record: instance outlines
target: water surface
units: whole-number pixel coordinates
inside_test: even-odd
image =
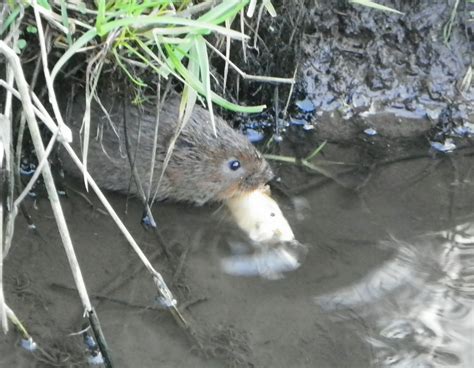
[[[338,180],[327,180],[298,168],[276,165],[284,188],[275,194],[298,239],[309,247],[303,266],[279,280],[236,277],[225,274],[220,268],[220,260],[231,253],[231,245],[243,239],[222,209],[161,203],[154,211],[168,252],[160,247],[154,234],[143,229],[140,224],[142,210],[138,201],[115,194],[108,195],[152,262],[161,272],[184,307],[183,312],[193,327],[205,353],[199,351],[195,343],[155,301],[156,294],[149,276],[109,218],[70,189],[63,203],[86,281],[114,359],[118,367],[421,367],[474,367],[474,215],[473,160],[469,149],[456,151],[449,155],[431,155],[423,144],[409,152],[387,150],[379,155],[371,149],[369,142],[364,145],[328,145],[324,159],[356,164],[352,166],[326,166]],[[0,342],[0,367],[49,367],[53,356],[59,366],[86,366],[81,336],[70,335],[82,329],[82,311],[47,201],[39,200],[36,210],[30,205],[37,227],[37,234],[27,229],[22,218],[18,222],[14,247],[5,265],[7,301],[26,325],[40,346],[50,353],[49,360],[39,353],[34,357],[19,347],[17,335],[12,331]],[[80,180],[71,186],[82,191]],[[89,195],[95,205],[98,200]]]

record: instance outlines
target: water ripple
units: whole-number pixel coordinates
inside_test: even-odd
[[[337,311],[339,316],[344,316],[344,310],[359,313],[370,327],[371,334],[363,336],[374,352],[374,367],[474,367],[474,224],[464,224],[450,231],[418,237],[411,243],[393,240],[382,245],[397,250],[392,258],[354,284],[331,293],[316,297],[315,302],[326,311]]]

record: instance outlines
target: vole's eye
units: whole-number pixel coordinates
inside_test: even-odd
[[[233,160],[229,162],[229,168],[234,171],[238,170],[241,166],[241,165],[240,161],[236,160]]]

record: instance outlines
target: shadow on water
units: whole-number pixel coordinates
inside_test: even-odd
[[[323,159],[360,164],[355,168],[328,167],[339,180],[326,180],[291,166],[275,166],[282,179],[283,192],[291,193],[289,197],[278,196],[279,202],[299,241],[309,247],[303,266],[279,280],[234,277],[221,272],[220,262],[240,236],[235,226],[218,210],[163,203],[156,210],[161,233],[168,246],[168,258],[157,245],[156,239],[139,225],[141,207],[135,199],[128,202],[127,212],[119,212],[153,263],[161,271],[180,301],[186,316],[195,326],[206,352],[198,354],[168,313],[159,310],[153,303],[155,295],[150,279],[108,217],[69,190],[70,195],[63,203],[89,290],[118,367],[354,367],[474,367],[474,218],[473,161],[466,149],[448,155],[430,156],[427,144],[414,145],[416,152],[394,152],[393,144],[381,162],[374,158],[380,157],[365,145],[328,145]],[[19,229],[26,224],[19,220],[15,245],[5,265],[6,292],[9,303],[44,348],[57,358],[57,366],[85,365],[81,336],[69,335],[81,329],[81,309],[47,202],[39,201],[31,210],[37,223],[38,235]],[[0,345],[0,366],[52,366],[34,359],[15,346],[15,334],[8,334]],[[114,207],[124,209],[124,198],[110,193]]]

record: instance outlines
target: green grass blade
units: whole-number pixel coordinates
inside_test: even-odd
[[[68,15],[66,3],[66,0],[62,0],[60,1],[61,15],[61,19],[62,17],[63,24],[66,28],[68,30],[66,36],[68,44],[70,47],[72,44],[72,38],[70,29],[70,25]]]
[[[96,24],[95,24],[97,31],[101,36],[102,34],[102,25],[106,23],[106,4],[105,0],[98,0],[97,3],[97,7],[98,13],[96,19]]]
[[[166,79],[167,79],[170,72],[171,72],[168,66],[161,60],[158,57],[145,43],[138,38],[139,39],[136,39],[137,44],[144,50],[146,54],[156,62],[161,67],[157,68],[156,72]]]
[[[180,107],[180,116],[182,116],[181,121],[183,125],[187,123],[192,114],[193,109],[195,105],[197,98],[197,93],[189,84],[185,84],[183,91]],[[198,78],[199,76],[199,64],[197,60],[197,52],[195,48],[192,48],[190,54],[188,65],[188,72],[192,75]]]
[[[48,10],[52,10],[50,4],[49,5],[48,0],[39,0],[37,1],[38,5],[39,5]]]
[[[57,62],[53,68],[51,74],[51,76],[53,83],[56,76],[59,71],[69,60],[78,50],[89,42],[97,36],[97,32],[95,28],[88,31],[81,36],[61,57]]]
[[[122,43],[121,45],[125,47],[132,54],[142,61],[148,66],[153,69],[156,73],[161,75],[166,78],[168,78],[162,74],[165,74],[157,67],[147,58],[143,55],[134,47],[133,47],[128,43]]]
[[[170,67],[174,69],[183,77],[185,81],[201,95],[205,95],[205,91],[204,87],[200,81],[190,74],[181,62],[169,45],[164,45],[166,51],[167,51],[169,59],[172,63]],[[247,106],[241,106],[230,102],[221,97],[214,92],[211,92],[212,101],[217,104],[231,111],[247,113],[258,113],[262,111],[267,105]]]
[[[325,141],[320,144],[309,156],[304,159],[308,161],[310,160],[316,156],[324,147],[327,143],[326,139]]]
[[[130,26],[143,27],[155,25],[182,26],[191,27],[191,30],[195,33],[207,34],[213,31],[221,34],[230,36],[232,38],[240,40],[249,38],[248,36],[233,30],[228,30],[224,27],[218,26],[210,23],[176,17],[166,16],[159,16],[155,17],[145,16],[139,16],[137,17],[132,17],[120,19],[108,22],[102,26],[99,35],[103,36],[108,33],[117,28],[129,27]]]
[[[198,18],[198,21],[211,23],[216,24],[221,24],[227,19],[234,17],[239,11],[246,6],[249,0],[228,0],[214,7],[203,15]]]
[[[120,58],[120,56],[117,52],[115,47],[113,50],[113,53],[115,57],[117,63],[124,72],[133,83],[140,87],[147,87],[147,86],[143,81],[132,76],[131,74],[123,63]]]
[[[0,35],[2,35],[16,19],[20,12],[20,7],[16,7],[7,18],[0,28]]]
[[[198,60],[199,67],[201,79],[203,86],[204,92],[204,96],[206,99],[211,122],[215,134],[217,134],[216,129],[212,103],[210,76],[209,57],[208,58],[207,47],[204,39],[202,36],[196,35],[194,39],[195,48]]]

